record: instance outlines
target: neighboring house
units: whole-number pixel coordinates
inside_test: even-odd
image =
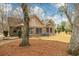
[[[9,32],[10,36],[17,36],[18,34],[17,33],[19,29],[21,32],[22,25],[21,25],[23,22],[23,20],[19,18],[13,17],[8,17],[9,28]]]
[[[41,21],[36,15],[28,17],[30,18],[29,25],[29,34],[32,35],[53,35],[54,33],[54,21],[52,20]],[[10,17],[7,19],[9,20],[10,28],[10,35],[12,36],[16,36],[18,34],[16,34],[19,29],[21,32],[23,25],[23,20],[18,18]]]

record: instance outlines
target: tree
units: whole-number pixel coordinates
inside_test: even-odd
[[[79,55],[79,4],[75,3],[77,4],[73,4],[75,5],[75,13],[76,11],[75,15],[76,15],[74,20],[72,25],[72,21],[71,23],[72,20],[68,13],[67,14],[67,10],[68,9],[64,8],[64,12],[67,17],[69,21],[72,26],[72,33],[69,45],[68,51],[67,52],[72,55]]]
[[[67,21],[65,27],[65,31],[66,33],[70,33],[70,35],[72,31],[71,24],[68,22],[70,21]]]
[[[79,55],[79,28],[78,30],[79,26],[79,14],[78,16],[79,12],[78,13],[79,9],[79,4],[73,4],[75,5],[75,9],[76,15],[75,13],[76,16],[74,21],[73,22],[72,24],[72,20],[67,11],[66,5],[64,8],[64,12],[68,19],[71,25],[72,31],[72,33],[69,45],[68,52],[70,54],[75,55]]]
[[[57,28],[56,29],[55,28],[56,32],[60,33],[61,32],[61,28],[59,24],[57,24]]]
[[[22,2],[21,7],[23,11],[24,19],[24,24],[23,31],[22,40],[20,44],[20,46],[23,46],[21,47],[26,46],[30,46],[29,41],[29,19],[30,21],[28,14],[28,8],[26,4],[24,2],[23,4]]]
[[[62,21],[60,25],[61,31],[64,32],[65,31],[65,27],[66,23],[65,21]]]
[[[3,18],[4,14],[3,16],[4,10],[3,12],[3,7],[4,6],[0,5],[1,6],[0,10],[0,14],[2,21],[2,33],[5,34],[3,33],[4,29],[3,22]]]
[[[55,32],[59,32],[57,33],[64,32],[65,31],[65,27],[66,23],[67,22],[63,21],[59,24],[57,24],[57,26],[55,30]]]
[[[74,4],[75,6],[75,10],[76,14],[74,15],[76,15],[75,19],[73,23],[73,27],[72,30],[73,28],[72,33],[69,46],[68,52],[73,55],[79,55],[79,4]]]
[[[7,37],[9,33],[9,26],[11,25],[7,24],[8,22],[7,15],[8,15],[8,11],[11,11],[8,9],[7,11],[7,8],[5,8],[5,5],[7,7],[7,5],[9,4],[0,4],[0,10],[2,22],[2,33],[5,34],[3,35]],[[5,26],[4,24],[5,21]],[[6,21],[7,21],[7,22],[6,22]]]
[[[70,21],[71,26],[73,26],[72,20],[70,16],[67,11],[67,4],[64,4],[64,6],[61,6],[59,9],[59,11],[64,12],[64,13],[68,19],[69,23]]]

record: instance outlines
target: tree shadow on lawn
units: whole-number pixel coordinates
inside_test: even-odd
[[[68,43],[56,41],[50,40],[32,40],[31,38],[30,42],[31,46],[29,47],[19,47],[19,45],[20,41],[18,40],[15,42],[8,43],[1,46],[0,47],[0,55],[3,56],[68,56],[67,52],[65,51],[67,51]]]

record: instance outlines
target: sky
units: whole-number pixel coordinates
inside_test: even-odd
[[[32,4],[27,4],[28,6],[29,11],[29,15],[36,15],[41,19],[39,20],[52,19],[54,21],[55,21],[56,24],[60,24],[62,20],[63,21],[67,21],[67,17],[61,12],[59,10],[59,6],[60,8],[61,4],[51,3],[30,3]],[[1,9],[3,7],[6,14],[7,12],[7,15],[18,16],[16,15],[21,16],[24,14],[22,14],[22,10],[20,6],[21,4],[14,3],[10,4],[1,4],[0,2],[0,6],[2,6]],[[68,8],[69,6],[68,10],[69,8],[69,12],[72,12],[74,8],[73,9],[73,4],[69,4]]]

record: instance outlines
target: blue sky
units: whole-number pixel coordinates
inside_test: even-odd
[[[53,3],[54,4],[50,3],[52,4],[48,3],[43,3],[45,4],[28,4],[31,8],[32,6],[32,9],[36,7],[38,7],[40,9],[44,10],[43,14],[44,12],[44,16],[42,18],[41,14],[39,17],[41,17],[41,19],[45,20],[47,18],[45,17],[52,18],[52,20],[54,20],[56,24],[62,23],[60,22],[63,21],[67,21],[67,18],[64,13],[60,12],[59,9],[59,4]],[[68,12],[70,13],[74,11],[74,4],[68,4],[67,8],[68,6]]]
[[[56,4],[52,4],[54,5],[48,3],[46,4],[30,4],[32,8],[33,7],[37,6],[41,8],[45,11],[47,16],[50,15],[48,16],[52,16],[57,13],[58,7],[57,9]]]
[[[67,21],[67,19],[65,15],[61,12],[59,10],[59,4],[51,3],[43,3],[37,4],[39,3],[31,3],[33,4],[28,4],[28,7],[30,11],[30,14],[34,14],[38,16],[41,20],[44,20],[48,18],[49,19],[50,19],[54,20],[56,24],[62,23],[60,22],[63,21]],[[21,12],[20,4],[12,3],[14,4],[9,4],[9,7],[7,9],[11,8],[12,10],[9,11],[13,11],[13,12],[16,16],[16,11],[17,13],[16,9],[20,11]],[[69,6],[68,5],[69,8],[68,9],[70,13],[74,10],[73,5],[74,4],[68,4]],[[7,3],[6,7],[8,5]],[[22,13],[18,14],[21,15],[21,14]],[[6,9],[5,8],[5,10],[6,10]]]

